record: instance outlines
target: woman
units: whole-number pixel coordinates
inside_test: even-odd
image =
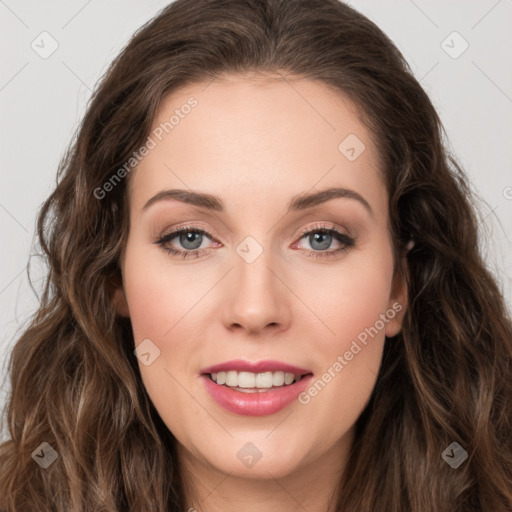
[[[368,19],[337,0],[177,0],[138,31],[98,85],[74,143],[60,166],[58,186],[40,210],[38,238],[50,267],[41,307],[11,355],[12,395],[6,411],[11,438],[0,449],[0,508],[6,512],[30,510],[184,510],[433,511],[512,511],[511,381],[512,327],[499,289],[478,252],[477,223],[466,177],[442,145],[442,125],[432,105],[393,43]]]

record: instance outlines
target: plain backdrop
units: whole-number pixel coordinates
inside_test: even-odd
[[[36,215],[42,203],[54,187],[57,165],[84,113],[86,104],[97,81],[136,29],[170,2],[162,0],[54,0],[42,2],[34,0],[0,0],[0,42],[2,49],[0,72],[0,146],[1,150],[0,211],[1,254],[0,281],[0,407],[4,404],[10,388],[6,373],[11,348],[39,302],[28,281],[27,266],[33,247]],[[434,0],[352,0],[350,4],[376,22],[398,46],[438,110],[449,139],[451,149],[466,171],[481,200],[479,206],[482,247],[490,268],[497,278],[510,306],[512,294],[512,0]],[[32,258],[30,266],[36,292],[43,268],[38,258]]]

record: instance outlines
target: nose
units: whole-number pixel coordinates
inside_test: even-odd
[[[232,331],[239,330],[243,331],[247,334],[255,335],[265,331],[270,335],[288,329],[291,315],[289,298],[292,294],[286,286],[286,276],[268,250],[263,252],[255,261],[249,263],[235,253],[234,267],[227,285],[228,289],[223,307],[223,323],[227,329]]]

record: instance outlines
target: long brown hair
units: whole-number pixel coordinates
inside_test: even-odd
[[[500,291],[480,255],[474,198],[464,173],[443,145],[443,128],[430,100],[389,38],[373,22],[338,0],[177,0],[138,30],[98,84],[71,147],[60,162],[57,186],[40,210],[37,227],[38,242],[49,267],[40,306],[12,350],[9,368],[12,390],[5,412],[10,438],[0,446],[0,509],[5,512],[52,511],[186,511],[175,439],[155,410],[140,379],[130,321],[116,315],[112,291],[122,282],[119,263],[128,232],[127,176],[99,198],[98,191],[146,140],[163,97],[185,84],[216,79],[220,74],[262,71],[319,80],[352,99],[379,146],[387,189],[397,272],[407,275],[398,256],[411,238],[415,245],[407,255],[409,303],[401,334],[386,342],[381,370],[369,403],[356,423],[356,439],[340,486],[337,510],[345,512],[512,511],[512,325]],[[58,458],[45,470],[30,455],[45,441],[58,453]],[[454,470],[441,455],[455,441],[469,454],[461,466]]]

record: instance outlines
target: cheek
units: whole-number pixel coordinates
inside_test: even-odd
[[[151,400],[169,429],[176,435],[186,437],[185,426],[191,426],[182,419],[186,416],[177,416],[174,411],[187,411],[187,421],[192,421],[201,412],[190,406],[190,395],[183,389],[189,389],[191,384],[187,379],[191,372],[189,365],[198,349],[193,333],[197,323],[198,300],[206,294],[211,285],[206,276],[202,279],[178,265],[169,264],[153,247],[148,250],[139,242],[138,246],[128,244],[124,266],[124,283],[134,338],[136,347],[148,338],[153,343],[151,361],[147,366],[139,357],[139,369],[144,386]]]
[[[322,328],[323,336],[315,338],[316,363],[322,370],[313,380],[311,385],[298,400],[306,409],[304,413],[308,416],[311,427],[325,433],[324,442],[328,445],[349,429],[363,410],[373,390],[381,362],[384,345],[386,320],[393,318],[394,312],[389,310],[389,303],[393,266],[391,251],[383,245],[381,250],[347,259],[337,272],[330,272],[323,287],[305,285],[312,291],[310,295],[312,308],[319,312],[320,319],[327,328]],[[318,283],[316,275],[314,280]]]
[[[353,253],[336,268],[315,270],[314,274],[309,273],[307,278],[301,281],[301,295],[308,298],[307,302],[323,325],[320,331],[325,335],[314,337],[321,345],[319,352],[332,355],[334,352],[348,348],[353,340],[363,333],[359,338],[364,338],[364,333],[376,323],[389,306],[393,265],[391,253],[385,250],[362,254]],[[378,322],[379,334],[384,335],[382,325]]]
[[[131,248],[128,244],[124,268],[124,281],[130,316],[136,344],[146,338],[162,340],[175,333],[181,327],[181,323],[192,311],[211,286],[211,279],[207,275],[201,276],[197,271],[191,272],[186,266],[181,266],[166,260],[154,247],[147,248],[135,247]]]
[[[181,392],[182,386],[189,387],[191,383],[188,379],[197,373],[197,367],[192,367],[204,337],[205,322],[202,321],[206,309],[213,310],[210,301],[214,294],[209,292],[225,271],[224,268],[213,271],[211,266],[205,265],[192,266],[168,259],[164,251],[156,250],[154,246],[144,247],[144,242],[128,240],[123,270],[125,290],[133,333],[136,347],[148,338],[157,347],[153,350],[159,355],[147,367],[140,358],[139,367],[144,384],[152,400],[162,408],[167,409],[171,403],[176,407],[180,401],[185,408],[189,403],[189,395]]]

